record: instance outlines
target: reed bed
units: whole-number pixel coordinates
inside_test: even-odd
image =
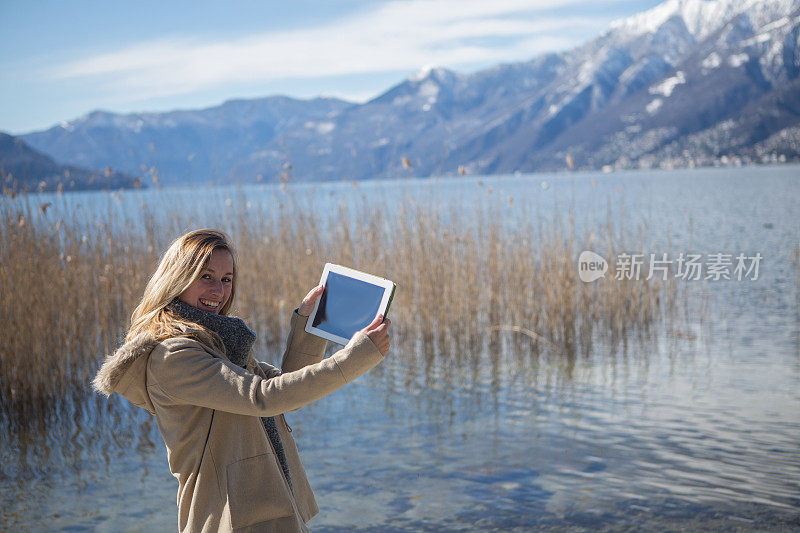
[[[65,399],[87,397],[88,384],[104,355],[114,350],[124,336],[130,316],[162,253],[173,239],[194,227],[218,227],[228,232],[238,248],[239,268],[235,312],[258,332],[259,345],[276,363],[283,345],[290,312],[317,282],[324,262],[340,263],[392,279],[399,287],[391,310],[393,347],[392,357],[413,359],[423,353],[445,364],[482,354],[492,359],[508,348],[523,357],[535,357],[544,351],[558,357],[588,356],[598,335],[615,339],[648,329],[675,305],[676,284],[657,280],[614,280],[613,266],[605,278],[586,285],[578,279],[576,262],[579,252],[589,248],[611,259],[618,250],[632,251],[641,244],[618,230],[611,218],[602,232],[577,234],[571,210],[548,217],[519,209],[511,220],[506,203],[478,205],[466,213],[458,204],[442,205],[403,198],[389,216],[354,185],[363,202],[318,214],[313,193],[300,197],[287,192],[276,207],[252,207],[244,193],[220,207],[218,219],[199,220],[176,211],[165,217],[153,206],[141,205],[139,230],[128,228],[125,220],[112,210],[102,214],[74,209],[60,218],[46,211],[34,195],[23,202],[0,202],[0,318],[4,327],[0,343],[0,400],[5,414],[25,417],[46,412]]]

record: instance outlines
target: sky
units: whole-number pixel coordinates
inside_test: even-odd
[[[612,21],[657,6],[659,0],[304,0],[211,2],[206,0],[70,1],[0,0],[0,131],[19,134],[42,130],[99,109],[120,113],[206,108],[231,99],[264,97],[279,94],[299,98],[330,96],[356,102],[365,102],[426,67],[437,66],[468,73],[499,64],[528,60],[544,53],[570,49],[603,32]]]

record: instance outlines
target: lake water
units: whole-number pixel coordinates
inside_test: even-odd
[[[707,301],[703,315],[690,312],[678,323],[656,328],[651,337],[613,345],[598,339],[590,356],[569,359],[503,351],[490,357],[490,348],[455,360],[443,354],[393,350],[380,366],[342,390],[288,416],[321,511],[308,525],[315,531],[732,530],[800,530],[800,277],[796,256],[800,240],[800,166],[727,169],[558,174],[290,185],[295,201],[322,214],[366,200],[391,214],[396,198],[405,197],[425,205],[470,209],[479,204],[500,205],[510,227],[517,223],[521,212],[549,218],[571,205],[579,229],[603,228],[610,205],[615,217],[632,228],[644,227],[649,253],[745,254],[762,256],[757,280],[677,281],[693,301]],[[13,428],[0,440],[0,526],[41,531],[158,531],[176,529],[176,482],[168,471],[164,446],[152,420],[120,399],[91,398],[61,409],[45,428]],[[128,214],[128,229],[138,227],[142,203],[179,205],[199,225],[211,225],[242,205],[278,206],[288,200],[279,186],[223,190],[126,191],[122,194],[82,193],[14,201],[53,202],[53,215],[75,216],[76,210],[117,209]]]

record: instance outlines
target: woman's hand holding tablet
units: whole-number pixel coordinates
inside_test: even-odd
[[[314,308],[317,300],[323,291],[324,286],[320,283],[310,291],[303,300],[297,311],[300,316],[307,317],[310,315]]]
[[[372,323],[363,330],[369,337],[384,357],[388,353],[390,342],[388,331],[388,329],[391,323],[390,319],[382,317],[384,315],[378,315]]]

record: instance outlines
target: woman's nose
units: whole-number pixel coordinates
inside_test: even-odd
[[[218,282],[213,283],[211,289],[213,295],[217,296],[221,296],[223,293],[223,286],[221,281],[216,281]]]

